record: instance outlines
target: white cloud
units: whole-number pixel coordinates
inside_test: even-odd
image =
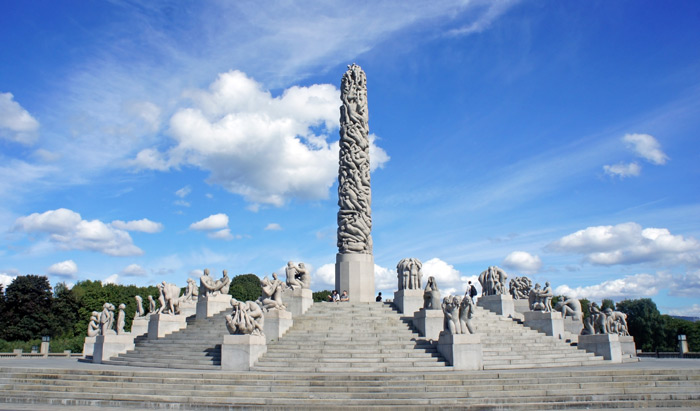
[[[329,263],[321,266],[317,269],[312,277],[312,284],[318,288],[321,287],[329,287],[329,289],[333,289],[335,286],[335,264]]]
[[[158,106],[151,102],[145,101],[138,102],[133,102],[124,105],[124,113],[142,122],[146,129],[151,132],[155,132],[160,128],[161,118],[161,110]]]
[[[34,143],[37,137],[37,131],[39,128],[39,122],[35,119],[23,108],[14,99],[13,94],[0,92],[0,137],[26,145]]]
[[[22,231],[28,233],[40,232],[48,234],[49,241],[62,249],[74,249],[95,251],[114,256],[140,255],[144,252],[134,245],[130,236],[126,231],[113,227],[98,220],[83,220],[80,214],[62,207],[61,209],[47,211],[41,214],[35,213],[28,216],[20,217],[15,222],[14,231]]]
[[[694,270],[696,271],[689,272],[682,276],[674,277],[673,281],[669,286],[670,290],[669,295],[676,296],[689,297],[694,298],[700,296],[700,270]]]
[[[518,0],[489,0],[491,1],[479,2],[473,2],[478,8],[479,4],[485,8],[476,20],[460,28],[451,30],[447,33],[454,36],[468,35],[474,33],[479,33],[487,29],[498,17],[504,13],[514,4],[518,2]]]
[[[446,289],[450,288],[461,287],[461,276],[459,271],[454,268],[454,266],[447,263],[438,258],[433,258],[424,262],[422,268],[423,280],[424,285],[429,276],[434,276],[440,289]]]
[[[175,195],[181,198],[183,198],[190,194],[191,192],[191,188],[190,186],[186,186],[180,189],[175,192]]]
[[[639,176],[641,171],[641,166],[635,162],[627,164],[621,163],[614,165],[604,165],[603,168],[606,174],[614,177],[616,176],[622,178],[635,176]]]
[[[700,265],[700,242],[692,237],[685,238],[680,235],[672,235],[668,229],[662,228],[649,228],[643,229],[639,224],[631,222],[610,226],[594,226],[576,232],[551,243],[546,247],[549,251],[584,254],[587,262],[600,265],[631,264],[646,262],[655,262],[672,265],[684,263],[692,265]]]
[[[147,273],[147,271],[139,265],[134,263],[129,265],[122,270],[119,274],[128,277],[136,277],[145,276]]]
[[[189,93],[193,107],[178,110],[170,119],[170,133],[175,143],[166,153],[158,153],[148,148],[138,154],[133,164],[143,168],[161,169],[183,165],[191,165],[210,171],[208,182],[221,185],[229,191],[241,195],[249,202],[280,206],[293,197],[304,199],[325,199],[337,176],[338,142],[328,143],[329,134],[336,135],[338,120],[339,92],[334,86],[327,84],[288,88],[279,97],[274,97],[258,83],[239,71],[231,71],[220,75],[208,91],[196,90]],[[372,143],[372,169],[382,166],[389,158],[383,150]]]
[[[56,263],[50,266],[47,270],[48,273],[54,275],[67,277],[72,278],[78,272],[78,268],[76,263],[72,260],[68,260]]]
[[[700,317],[700,304],[694,304],[691,306],[686,307],[671,309],[667,311],[669,315],[681,316],[694,317]]]
[[[218,230],[227,228],[229,220],[229,218],[226,214],[222,213],[218,213],[210,216],[197,222],[191,224],[189,229],[202,231],[209,230]]]
[[[163,230],[163,224],[149,220],[144,218],[144,219],[125,222],[120,220],[116,220],[111,223],[111,226],[118,229],[128,231],[138,231],[148,233],[155,233],[159,232]]]
[[[269,223],[265,228],[264,230],[270,230],[277,231],[282,230],[282,227],[277,223]]]
[[[662,151],[658,142],[653,136],[646,134],[626,134],[623,138],[623,140],[628,146],[631,149],[639,156],[656,165],[664,165],[668,159],[668,156]]]
[[[382,290],[396,290],[398,285],[397,276],[396,270],[379,266],[380,265],[374,264],[374,274],[375,288],[377,291]]]
[[[503,260],[502,265],[507,268],[515,270],[524,273],[532,274],[537,272],[541,269],[542,265],[540,257],[524,251],[513,251]]]
[[[230,240],[234,238],[234,237],[231,233],[229,228],[225,228],[220,230],[208,233],[207,236],[210,238],[215,239]]]
[[[190,207],[191,204],[189,202],[182,200],[177,200],[172,203],[178,206],[186,207]]]
[[[5,290],[14,280],[17,276],[15,274],[14,276],[7,273],[0,273],[0,284],[2,284],[3,285]]]
[[[600,300],[604,298],[618,299],[625,298],[631,298],[650,297],[658,294],[659,290],[667,285],[673,279],[669,274],[659,273],[657,275],[645,274],[637,274],[619,279],[609,280],[596,285],[572,288],[567,285],[562,285],[555,288],[554,293],[557,295],[564,295],[573,298],[586,298],[592,300]]]
[[[119,284],[119,275],[117,274],[113,274],[102,280],[101,279],[101,283],[104,284]]]

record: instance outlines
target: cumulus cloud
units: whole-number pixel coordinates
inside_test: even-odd
[[[277,231],[282,230],[282,227],[277,223],[269,223],[265,228],[264,230],[270,230]]]
[[[149,220],[144,218],[144,219],[125,222],[120,220],[116,220],[111,223],[111,226],[118,229],[128,231],[136,231],[148,233],[155,233],[159,232],[163,230],[163,224]]]
[[[641,168],[638,163],[634,162],[626,164],[622,163],[612,165],[604,165],[603,168],[605,173],[611,176],[616,177],[624,178],[626,177],[639,176],[641,172]]]
[[[684,264],[696,265],[700,264],[700,242],[692,237],[685,238],[681,235],[672,235],[668,229],[662,228],[649,228],[643,229],[639,224],[631,222],[610,226],[594,226],[575,232],[549,244],[545,249],[556,252],[584,254],[587,262],[599,265],[632,264],[646,262],[656,262],[666,264]]]
[[[376,264],[374,265],[375,283],[375,290],[396,290],[398,285],[397,275],[396,270],[380,266]]]
[[[14,275],[11,275],[7,273],[0,273],[0,284],[4,286],[5,290],[9,284],[10,285],[14,279],[18,276]]]
[[[675,277],[671,284],[669,284],[670,291],[669,294],[674,296],[691,297],[695,297],[700,296],[700,270],[694,270],[696,271],[689,272],[681,276]]]
[[[175,195],[181,198],[183,198],[190,194],[191,193],[191,189],[190,186],[186,186],[180,189],[175,192]]]
[[[312,277],[312,283],[314,286],[334,288],[335,284],[335,264],[329,263],[321,266],[317,269]]]
[[[170,133],[175,145],[163,153],[150,148],[140,152],[132,163],[135,167],[162,170],[183,165],[191,165],[210,171],[208,182],[221,185],[229,191],[241,195],[249,202],[280,206],[291,198],[312,199],[325,199],[337,176],[338,142],[328,143],[329,134],[335,135],[338,125],[339,92],[334,86],[327,84],[288,88],[279,97],[274,97],[258,83],[238,70],[220,74],[207,91],[197,89],[188,93],[193,107],[179,109],[170,120]],[[371,143],[372,168],[381,167],[389,158],[383,150]]]
[[[604,298],[618,299],[625,298],[633,298],[650,297],[658,294],[659,290],[668,284],[672,279],[672,275],[661,273],[656,275],[646,274],[638,274],[618,279],[610,280],[591,286],[572,288],[567,285],[562,285],[555,288],[554,293],[558,295],[564,295],[573,298],[586,298],[592,300],[600,300]]]
[[[101,279],[101,283],[104,284],[119,284],[119,275],[117,274],[113,274],[102,280]]]
[[[118,274],[127,277],[138,277],[145,276],[148,272],[138,264],[131,264],[121,270],[122,271]]]
[[[691,306],[671,309],[667,311],[669,315],[679,316],[696,317],[700,317],[700,304],[694,304]]]
[[[47,270],[48,274],[65,277],[72,278],[74,277],[78,270],[77,264],[72,260],[67,260],[65,261],[56,263],[51,265]]]
[[[141,249],[134,245],[128,232],[97,220],[83,220],[80,214],[68,209],[62,208],[17,218],[13,231],[32,233],[43,233],[48,235],[48,240],[59,248],[67,250],[71,249],[95,251],[114,256],[122,256],[139,255],[143,253]]]
[[[455,267],[438,258],[433,258],[424,262],[422,267],[423,281],[424,284],[429,276],[434,276],[437,281],[439,287],[442,288],[456,287],[461,286],[461,279],[460,272],[454,268]]]
[[[646,134],[626,134],[623,138],[623,140],[631,150],[632,150],[640,157],[656,165],[664,165],[668,159],[668,156],[662,151],[658,142],[653,136]]]
[[[201,220],[190,225],[190,229],[193,230],[203,231],[210,230],[218,230],[227,228],[229,220],[229,217],[223,213],[218,213],[220,214],[215,214]]]
[[[537,272],[541,269],[542,265],[540,257],[524,251],[513,251],[503,260],[502,265],[507,268],[512,269],[524,273],[532,274]]]
[[[39,122],[28,113],[20,104],[15,101],[12,93],[0,93],[0,138],[3,138],[26,145],[36,142],[37,132],[39,128]]]
[[[234,237],[231,233],[229,228],[225,228],[220,230],[214,231],[207,234],[208,237],[214,239],[230,240],[234,238]]]

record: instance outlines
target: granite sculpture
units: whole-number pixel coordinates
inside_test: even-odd
[[[293,289],[310,289],[311,280],[310,275],[304,264],[300,262],[296,266],[293,262],[289,261],[285,270],[286,274],[286,284],[289,288]]]
[[[629,332],[627,326],[627,316],[624,312],[614,311],[611,307],[602,311],[594,301],[589,307],[590,316],[583,320],[584,327],[581,333],[583,335],[602,334],[616,334],[622,336],[629,336]]]
[[[422,277],[422,262],[416,258],[403,258],[397,265],[398,287],[399,290],[420,290],[422,287],[421,281]]]
[[[264,309],[265,311],[274,310],[285,310],[286,308],[282,300],[282,295],[284,284],[278,277],[276,273],[272,273],[272,280],[269,280],[266,275],[261,281],[262,295],[259,300],[260,304]]]
[[[443,299],[442,308],[444,315],[444,324],[443,331],[449,334],[461,334],[460,315],[461,297],[457,296],[447,296]]]
[[[507,275],[505,271],[495,266],[490,266],[478,276],[482,289],[482,296],[497,295],[506,295],[506,283]]]
[[[460,334],[474,334],[474,330],[472,326],[471,322],[475,309],[475,305],[471,297],[467,293],[462,299],[459,310],[459,314]]]
[[[87,333],[87,337],[94,337],[100,335],[101,331],[100,322],[100,312],[93,311],[90,318],[88,325]]]
[[[441,309],[440,301],[441,297],[436,280],[433,276],[430,276],[426,284],[423,297],[424,299],[424,304],[423,308],[427,310],[429,309],[436,310]]]
[[[136,304],[136,308],[134,318],[144,317],[145,313],[143,307],[143,301],[141,296],[136,295],[134,298],[135,298]]]
[[[627,321],[627,314],[619,311],[615,311],[608,307],[604,312],[606,317],[607,328],[611,334],[617,334],[622,336],[626,336],[630,335],[628,331]]]
[[[579,300],[577,299],[565,297],[563,300],[556,303],[555,308],[556,310],[561,312],[563,317],[569,316],[576,320],[581,321],[583,318],[583,314],[581,305]]]
[[[203,297],[215,296],[228,294],[230,286],[230,279],[227,274],[227,270],[223,270],[222,278],[218,280],[215,280],[210,276],[209,269],[204,269],[204,273],[200,278],[200,282],[199,295]]]
[[[125,333],[124,329],[125,323],[125,311],[126,305],[122,303],[118,306],[119,311],[118,312],[117,318],[116,335],[120,335]]]
[[[149,306],[149,310],[148,314],[150,315],[155,313],[157,312],[156,307],[156,303],[154,299],[151,295],[148,296]]]
[[[509,291],[514,300],[523,299],[528,299],[532,287],[532,283],[530,279],[525,276],[520,277],[516,277],[510,280],[509,287]]]
[[[174,284],[163,281],[162,283],[157,286],[160,292],[159,301],[162,303],[158,313],[173,315],[179,314],[179,308],[180,300],[179,302],[180,287]]]
[[[100,334],[105,335],[114,333],[113,327],[114,319],[114,313],[115,307],[110,303],[103,303],[103,309],[100,315]]]
[[[225,316],[227,328],[230,334],[238,334],[264,336],[264,314],[262,308],[256,302],[250,301],[245,302],[232,299],[231,304],[233,311]]]
[[[182,302],[189,302],[194,301],[198,297],[199,291],[195,281],[191,278],[188,278],[185,292],[181,299]]]
[[[530,310],[535,311],[544,311],[545,307],[544,303],[542,300],[541,294],[542,290],[540,284],[536,283],[534,287],[530,290],[529,299]]]

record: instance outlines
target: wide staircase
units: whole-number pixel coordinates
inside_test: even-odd
[[[446,364],[437,352],[436,347],[413,331],[410,324],[401,320],[401,316],[387,304],[344,302],[342,303],[316,303],[304,315],[294,319],[294,325],[280,340],[268,344],[267,351],[258,361],[253,369],[254,371],[289,372],[344,372],[348,373],[363,372],[418,372],[445,371]]]

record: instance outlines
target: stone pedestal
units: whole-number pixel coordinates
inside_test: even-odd
[[[96,336],[92,337],[86,337],[84,342],[83,351],[83,356],[92,356],[94,351],[94,345],[96,340]]]
[[[514,308],[514,312],[523,314],[530,311],[529,300],[525,299],[513,299]]]
[[[439,335],[438,346],[438,350],[446,360],[449,365],[453,366],[455,370],[483,370],[483,354],[480,335],[476,334],[451,334],[443,332]]]
[[[187,325],[185,316],[181,315],[158,314],[154,314],[150,316],[148,327],[148,340],[155,340],[159,338],[162,338],[168,334],[186,328]]]
[[[634,340],[632,336],[619,336],[619,338],[621,349],[623,355],[628,355],[632,358],[636,358],[636,348]]]
[[[248,371],[254,364],[261,355],[265,353],[267,349],[265,337],[249,335],[226,335],[221,346],[221,370],[244,371]]]
[[[293,324],[292,313],[288,311],[274,310],[270,310],[264,314],[264,325],[263,329],[266,337],[266,342],[276,341],[280,339],[284,334]]]
[[[135,336],[145,335],[148,331],[149,323],[149,318],[144,316],[145,317],[138,317],[133,320],[131,328],[131,334]]]
[[[182,316],[188,317],[196,314],[197,310],[197,301],[195,300],[190,300],[192,301],[184,302],[180,303],[179,307],[180,313],[179,315],[184,315]]]
[[[399,312],[408,316],[412,316],[423,307],[424,303],[423,297],[424,291],[419,289],[405,289],[394,292],[393,304],[397,308]]]
[[[559,339],[564,339],[564,322],[560,312],[554,312],[529,311],[524,313],[524,325],[528,327],[544,333],[549,336],[552,336]]]
[[[222,311],[231,309],[230,302],[232,298],[229,294],[220,294],[215,296],[200,296],[196,304],[196,320],[205,319],[214,315]]]
[[[569,317],[564,317],[563,321],[564,325],[564,330],[569,333],[576,335],[580,334],[583,328],[583,324],[581,320],[576,320],[572,317],[568,316]]]
[[[418,329],[421,336],[429,340],[438,340],[441,332],[443,331],[444,323],[444,314],[442,310],[434,309],[427,310],[422,308],[415,313],[413,320],[414,326]]]
[[[347,291],[351,302],[375,302],[374,271],[374,260],[372,254],[336,254],[335,277],[335,288],[340,294],[345,290]]]
[[[291,312],[293,317],[297,317],[305,313],[313,304],[312,290],[299,288],[293,290],[288,288],[283,291],[282,296],[283,304],[287,307],[287,311]]]
[[[614,363],[622,363],[622,347],[620,341],[620,337],[616,334],[593,334],[589,335],[579,335],[578,348],[602,357]]]
[[[108,360],[113,357],[131,350],[135,348],[134,340],[134,336],[129,333],[119,335],[115,334],[100,335],[96,337],[93,354],[93,363],[101,363]]]
[[[515,312],[512,296],[508,295],[492,295],[488,296],[483,296],[479,298],[477,304],[478,306],[508,318],[512,318]]]
[[[40,347],[40,353],[45,355],[49,353],[49,348],[50,344],[51,343],[42,341]]]

